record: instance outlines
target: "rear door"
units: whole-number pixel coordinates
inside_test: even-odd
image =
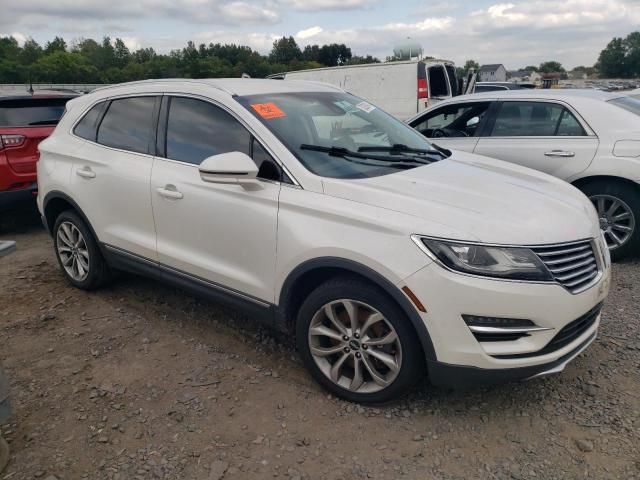
[[[491,101],[448,103],[431,110],[410,122],[410,126],[440,146],[469,152],[473,152],[478,140],[480,132],[482,132],[487,120]]]
[[[50,135],[64,112],[65,105],[69,98],[63,97],[53,97],[51,98],[29,98],[0,100],[0,135],[4,136],[6,145],[0,149],[0,155],[5,157],[4,160],[13,173],[12,178],[0,179],[0,190],[12,188],[24,188],[35,181],[36,169],[36,163],[38,156],[38,144],[44,139]],[[10,181],[11,185],[4,185],[4,180]]]
[[[430,107],[443,100],[450,98],[452,95],[451,88],[448,75],[443,64],[434,64],[427,67],[427,77],[429,93],[429,107]]]
[[[161,97],[156,95],[139,95],[111,99],[93,107],[73,129],[75,135],[86,140],[75,158],[71,174],[71,190],[77,203],[89,219],[101,242],[111,247],[149,259],[156,260],[156,235],[151,204],[150,184],[155,148],[155,133]]]
[[[507,161],[538,170],[566,180],[586,169],[594,158],[599,142],[597,137],[572,109],[566,104],[548,100],[514,100],[500,102],[495,116],[487,127],[487,134],[480,138],[475,148],[475,153]]]

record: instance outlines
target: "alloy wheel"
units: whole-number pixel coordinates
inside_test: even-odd
[[[311,355],[316,364],[325,376],[337,385],[352,392],[363,393],[374,393],[391,385],[400,372],[402,361],[402,350],[400,340],[395,329],[382,313],[367,304],[349,299],[341,299],[327,303],[315,313],[309,326],[308,339]]]
[[[57,232],[57,250],[62,266],[70,277],[74,280],[80,282],[84,281],[87,277],[89,273],[89,252],[84,237],[78,228],[72,223],[68,221],[64,221],[60,225]]]
[[[613,196],[604,194],[600,194],[589,197],[596,209],[599,217],[600,227],[603,232],[609,249],[614,250],[625,244],[630,239],[634,232],[635,226],[635,218],[632,209],[622,200]]]

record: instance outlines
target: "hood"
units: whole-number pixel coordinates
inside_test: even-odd
[[[446,238],[499,244],[522,245],[533,245],[568,242],[597,236],[599,231],[597,215],[589,200],[576,188],[554,177],[509,163],[455,150],[450,158],[428,165],[392,174],[359,180],[324,179],[325,194],[401,213],[411,217],[410,233]]]

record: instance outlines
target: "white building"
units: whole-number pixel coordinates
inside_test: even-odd
[[[488,64],[480,67],[478,77],[479,82],[503,82],[507,80],[507,71],[503,64]]]

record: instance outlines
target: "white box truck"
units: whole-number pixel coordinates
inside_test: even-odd
[[[455,65],[452,61],[430,59],[341,66],[288,72],[272,75],[267,78],[315,81],[335,85],[370,102],[402,120],[409,118],[440,101],[460,94],[460,82],[456,76]]]

